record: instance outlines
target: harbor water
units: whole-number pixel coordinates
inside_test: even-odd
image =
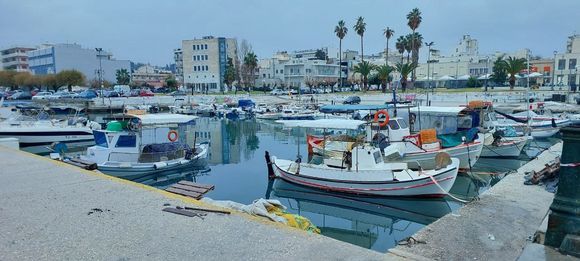
[[[143,178],[135,181],[163,189],[181,180],[186,180],[215,185],[215,189],[205,195],[215,200],[231,200],[245,204],[249,204],[260,198],[276,199],[286,206],[289,212],[305,216],[321,229],[321,234],[362,247],[384,252],[430,223],[460,207],[462,203],[449,198],[437,199],[368,197],[356,195],[337,194],[292,184],[281,180],[269,180],[264,155],[265,151],[276,157],[287,159],[306,158],[307,152],[305,137],[308,131],[301,129],[286,129],[272,121],[251,120],[237,121],[214,118],[199,118],[194,126],[189,126],[186,142],[190,145],[206,141],[210,143],[208,165],[204,168]],[[451,191],[454,196],[466,200],[474,199],[482,192],[497,182],[508,172],[516,169],[545,148],[554,143],[555,140],[533,141],[519,159],[480,159],[470,171],[459,175]]]

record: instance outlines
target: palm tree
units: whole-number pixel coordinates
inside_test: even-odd
[[[248,52],[244,58],[244,65],[247,69],[248,73],[249,81],[248,83],[254,86],[255,82],[255,71],[257,67],[257,63],[258,63],[256,54],[252,53],[254,52]]]
[[[509,56],[506,60],[503,60],[503,68],[504,68],[506,72],[510,74],[509,81],[510,86],[510,90],[513,90],[515,85],[516,77],[515,75],[519,73],[522,70],[526,68],[526,59],[522,58],[517,58]]]
[[[407,81],[408,75],[412,73],[413,70],[417,67],[417,63],[397,63],[395,67],[397,72],[399,72],[401,76],[400,82],[401,82],[402,91],[404,92],[406,91]]]
[[[342,40],[346,35],[349,29],[345,26],[345,22],[342,20],[340,20],[334,31],[336,35],[339,39],[339,71],[340,87],[344,86],[343,85],[342,72],[342,53],[341,48]],[[334,91],[334,86],[332,86],[332,91]]]
[[[420,10],[417,8],[413,8],[407,15],[408,25],[412,31],[414,36],[416,30],[422,22],[422,18]],[[413,50],[412,58],[413,62],[414,63],[418,63],[418,57],[419,55],[418,50]],[[413,36],[411,46],[415,46],[415,43],[413,43],[417,40]]]
[[[418,60],[415,59],[415,54],[417,53],[418,55],[419,50],[422,46],[423,42],[423,38],[421,34],[417,32],[411,34],[410,35],[409,33],[408,38],[413,40],[410,41],[410,45],[412,54],[412,62],[418,64]]]
[[[405,49],[407,52],[407,63],[410,63],[410,58],[411,52],[413,48],[412,47],[412,36],[413,35],[409,34],[405,36]]]
[[[361,62],[354,66],[353,68],[353,72],[361,74],[362,78],[363,87],[363,91],[366,91],[366,85],[368,81],[368,76],[374,68],[374,65],[371,64],[367,61],[361,61]]]
[[[394,34],[395,33],[394,30],[387,27],[388,28],[384,29],[383,33],[385,36],[387,40],[386,43],[386,53],[385,64],[388,65],[388,51],[389,41],[390,39]]]
[[[401,62],[403,62],[404,56],[405,55],[403,55],[406,49],[406,40],[405,36],[399,36],[396,43],[396,48],[401,56]]]
[[[361,39],[361,62],[364,62],[364,48],[363,39],[364,33],[366,29],[366,23],[364,22],[364,18],[361,16],[359,16],[356,23],[353,28],[360,37]],[[366,89],[366,83],[367,82],[363,81],[363,89]]]
[[[376,68],[378,77],[381,81],[382,87],[382,92],[385,93],[386,93],[387,85],[390,81],[391,78],[390,75],[393,71],[395,69],[391,66],[387,65],[381,65]]]

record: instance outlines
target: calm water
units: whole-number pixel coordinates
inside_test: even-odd
[[[371,249],[383,252],[396,245],[398,241],[410,236],[426,225],[458,208],[462,205],[454,201],[443,199],[406,199],[365,197],[331,193],[299,186],[279,180],[272,181],[268,180],[264,153],[267,149],[271,154],[281,158],[295,159],[298,154],[307,155],[305,144],[305,130],[294,129],[290,131],[272,122],[264,121],[231,121],[212,118],[201,118],[191,127],[187,143],[210,141],[210,149],[208,167],[200,170],[172,174],[139,181],[153,186],[164,188],[180,180],[186,180],[215,185],[215,189],[205,196],[218,200],[231,200],[246,204],[260,198],[278,199],[292,212],[308,218],[321,229],[323,235]],[[519,160],[480,159],[472,171],[481,175],[460,175],[451,192],[459,197],[468,199],[472,198],[500,180],[503,175],[490,175],[490,172],[505,172],[515,169],[527,161],[526,156]],[[529,152],[532,156],[544,147],[549,146],[553,141],[533,142]]]

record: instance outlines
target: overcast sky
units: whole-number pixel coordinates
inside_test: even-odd
[[[406,15],[413,7],[418,7],[423,15],[423,21],[418,30],[426,41],[435,41],[435,49],[440,49],[444,55],[449,54],[464,33],[479,40],[480,53],[490,53],[497,50],[510,52],[523,48],[530,48],[534,54],[552,57],[554,50],[563,51],[567,37],[576,32],[580,33],[580,0],[425,0],[421,1],[355,0],[330,0],[326,1],[300,0],[277,1],[273,0],[211,0],[189,1],[175,0],[141,1],[109,0],[90,1],[86,0],[0,0],[0,47],[22,44],[33,45],[44,43],[78,43],[88,48],[100,47],[113,52],[116,58],[162,65],[173,62],[172,50],[181,46],[181,40],[208,35],[231,37],[248,40],[259,57],[270,57],[275,51],[284,50],[314,49],[323,46],[338,47],[338,41],[333,31],[338,20],[344,19],[349,29],[342,48],[360,50],[359,39],[352,27],[357,16],[363,16],[367,24],[365,36],[365,54],[376,53],[383,49],[386,43],[381,31],[388,26],[395,29],[395,38],[410,31],[406,24]]]

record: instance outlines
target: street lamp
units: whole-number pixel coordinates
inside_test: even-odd
[[[103,49],[101,48],[95,48],[98,54],[97,53],[97,57],[99,60],[99,68],[98,73],[100,86],[101,94],[103,104],[104,106],[104,95],[103,91],[104,85],[103,87],[102,72],[102,56],[101,54]]]
[[[552,91],[555,85],[555,81],[556,67],[556,59],[557,51],[553,51],[554,57],[554,64],[552,72]]]
[[[430,76],[430,62],[431,46],[435,45],[434,44],[434,42],[425,43],[425,44],[428,48],[428,52],[427,67],[427,89],[427,106],[429,106],[429,91],[431,88],[431,84],[430,86],[431,81]]]
[[[489,71],[490,71],[489,68],[489,56],[486,56],[486,65],[485,76],[484,74],[485,78],[485,84],[484,82],[485,88],[485,92],[489,91],[488,90],[488,79],[490,74]]]

